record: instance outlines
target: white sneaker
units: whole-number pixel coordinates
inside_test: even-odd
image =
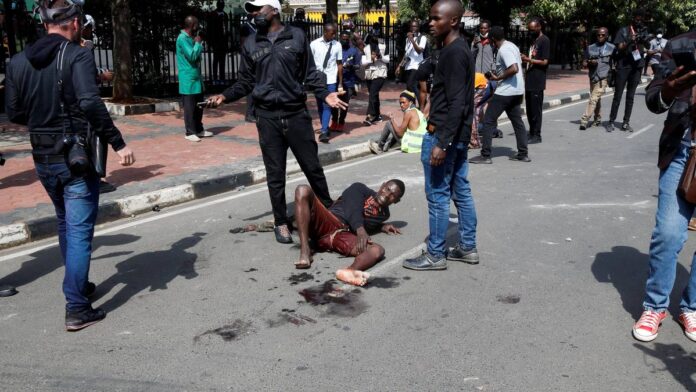
[[[189,135],[185,136],[185,139],[190,141],[193,142],[200,142],[201,140],[198,136],[194,134],[195,135]]]
[[[195,134],[200,138],[205,137],[212,137],[214,134],[212,132],[208,131],[204,131],[200,133]]]

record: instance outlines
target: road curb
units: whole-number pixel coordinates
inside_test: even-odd
[[[99,204],[97,223],[100,224],[124,218],[132,217],[139,214],[199,199],[261,183],[266,180],[266,172],[264,166],[257,166],[242,172],[223,175],[217,177],[192,182],[147,193],[135,195]],[[0,226],[0,249],[7,248],[50,237],[56,235],[57,223],[55,216],[46,216],[4,226]],[[322,165],[329,165],[371,155],[368,142],[362,142],[329,151],[319,153],[319,158]],[[589,98],[589,93],[582,93],[545,102],[543,108],[549,109],[566,105]],[[292,159],[287,161],[287,175],[302,172],[296,160]],[[645,83],[650,80],[644,78],[641,83]],[[607,94],[614,90],[607,89]]]

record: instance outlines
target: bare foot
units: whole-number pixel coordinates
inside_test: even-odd
[[[314,260],[310,257],[311,258],[300,258],[300,260],[294,263],[296,269],[308,269],[310,268],[313,261]]]
[[[364,286],[367,282],[370,276],[369,273],[357,270],[347,269],[340,269],[336,271],[336,278],[339,280],[352,285],[359,286]]]

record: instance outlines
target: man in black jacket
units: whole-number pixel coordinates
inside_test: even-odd
[[[660,324],[666,317],[671,293],[674,286],[678,256],[688,238],[687,227],[696,207],[694,203],[687,201],[678,189],[689,158],[689,151],[696,133],[696,70],[676,66],[677,53],[693,58],[696,45],[696,31],[672,38],[664,50],[660,67],[663,72],[658,72],[646,92],[646,102],[649,109],[654,113],[668,112],[660,139],[658,166],[660,170],[659,180],[658,205],[656,213],[656,223],[652,235],[649,253],[649,276],[647,280],[643,305],[644,311],[633,327],[633,336],[640,341],[652,341],[657,337]],[[679,320],[687,337],[696,342],[696,253],[692,259],[690,279],[682,295]]]
[[[256,113],[260,144],[267,175],[267,180],[275,222],[276,240],[281,243],[293,243],[288,223],[285,193],[287,148],[291,149],[315,193],[326,207],[332,203],[322,166],[318,158],[318,149],[313,130],[311,118],[307,110],[305,87],[313,89],[316,97],[325,101],[329,106],[346,110],[348,106],[340,100],[337,93],[329,93],[326,86],[326,76],[316,69],[307,38],[302,30],[282,24],[280,20],[280,4],[278,0],[255,0],[245,2],[245,9],[254,19],[257,31],[245,41],[242,50],[242,62],[237,82],[222,93],[209,99],[210,106],[217,106],[226,102],[233,102],[252,92]]]
[[[135,163],[134,154],[126,145],[119,131],[114,125],[99,94],[96,82],[96,65],[91,51],[79,45],[83,9],[70,0],[40,2],[40,12],[48,34],[13,58],[7,69],[6,88],[6,111],[10,121],[27,126],[29,130],[33,157],[38,177],[53,202],[57,215],[60,246],[65,265],[63,288],[67,303],[65,324],[68,331],[77,331],[104,319],[105,313],[101,308],[93,309],[89,297],[95,292],[96,286],[88,280],[92,242],[99,200],[99,178],[91,168],[74,164],[81,162],[75,158],[83,156],[75,146],[82,144],[89,126],[117,152],[124,167]]]
[[[441,48],[438,61],[434,71],[429,123],[422,143],[421,158],[424,170],[426,197],[428,201],[430,235],[428,239],[427,250],[421,256],[403,261],[403,267],[415,270],[442,270],[447,268],[447,260],[459,261],[474,264],[478,263],[479,259],[476,248],[476,213],[468,177],[467,153],[473,117],[474,81],[475,69],[474,60],[468,44],[458,31],[463,9],[460,0],[439,0],[430,10],[430,24],[431,32]],[[447,230],[449,223],[450,200],[454,201],[458,213],[459,227],[459,240],[457,245],[448,252],[446,248]]]
[[[401,180],[393,179],[382,184],[377,192],[360,183],[355,183],[348,187],[334,204],[327,209],[307,185],[297,186],[295,194],[295,214],[300,240],[300,258],[295,264],[296,268],[303,269],[310,268],[312,261],[312,251],[310,247],[310,239],[315,243],[318,251],[333,251],[345,256],[354,257],[353,263],[349,267],[340,269],[335,273],[338,280],[361,287],[366,284],[369,274],[364,271],[370,268],[383,258],[385,251],[382,246],[371,241],[369,233],[383,232],[389,234],[401,234],[400,230],[393,225],[384,223],[390,216],[389,206],[400,201],[405,191],[405,185]]]

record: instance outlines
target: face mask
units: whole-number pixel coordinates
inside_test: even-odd
[[[89,40],[83,40],[82,45],[84,47],[90,50],[90,51],[94,50],[94,45],[93,41]]]
[[[660,39],[662,39],[663,35],[661,34],[657,34],[657,38]]]
[[[412,107],[412,104],[408,104],[410,105],[404,109],[401,109],[402,112],[406,112],[408,110]]]
[[[528,31],[528,34],[529,38],[537,38],[540,34],[539,32],[533,31]]]
[[[346,49],[349,47],[349,41],[345,40],[341,40],[340,42],[343,48]]]
[[[263,33],[268,31],[270,24],[266,17],[266,15],[260,13],[254,17],[253,20],[255,25],[259,31],[259,32]]]

